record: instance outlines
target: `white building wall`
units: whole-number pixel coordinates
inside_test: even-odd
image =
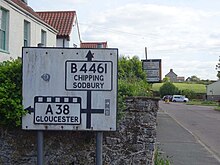
[[[0,51],[0,61],[8,60],[8,59],[12,58],[14,59],[18,57],[18,56],[21,57],[23,43],[24,43],[23,39],[24,33],[23,34],[24,24],[24,20],[30,22],[31,30],[30,28],[31,33],[30,38],[30,46],[36,47],[39,42],[40,44],[41,40],[41,30],[42,30],[46,31],[47,35],[47,46],[50,47],[55,47],[56,45],[56,32],[52,29],[37,20],[32,17],[31,17],[21,10],[5,1],[0,1],[0,6],[4,8],[9,11],[9,38],[8,43],[9,49],[7,53],[2,51]]]
[[[207,95],[220,95],[220,81],[218,81],[209,85],[207,85]]]
[[[71,42],[66,39],[57,39],[57,43],[56,46],[59,47],[72,47],[68,44],[71,44],[69,43]]]

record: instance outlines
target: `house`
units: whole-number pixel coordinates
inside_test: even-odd
[[[171,82],[177,82],[177,74],[173,72],[173,68],[172,70],[171,68],[169,73],[164,76],[169,78]]]
[[[212,100],[219,101],[220,99],[220,81],[217,81],[213,83],[206,86],[206,99],[208,100]]]
[[[79,27],[77,19],[77,16],[75,11],[45,11],[43,12],[37,12],[37,13],[39,16],[41,18],[47,23],[57,30],[58,31],[57,38],[57,47],[80,47],[81,40],[80,38]]]
[[[185,77],[178,77],[178,76],[175,72],[174,74],[173,68],[172,70],[171,68],[169,73],[164,76],[169,78],[171,82],[181,82],[185,81]]]
[[[81,42],[80,44],[80,48],[108,48],[107,42]]]
[[[22,46],[31,46],[36,47],[39,43],[43,43],[45,47],[46,45],[51,47],[56,46],[56,40],[57,30],[52,27],[42,20],[38,15],[28,4],[27,0],[1,0],[0,3],[0,57],[0,61],[8,60],[11,58],[16,58],[22,54]]]

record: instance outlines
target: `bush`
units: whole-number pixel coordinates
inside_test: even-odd
[[[161,97],[163,97],[165,95],[172,95],[179,94],[179,90],[173,83],[169,82],[166,82],[160,87],[159,92]]]
[[[22,105],[22,70],[21,59],[15,59],[17,60],[5,61],[0,63],[0,125],[4,125],[9,127],[20,126],[21,124],[21,117],[26,113]]]

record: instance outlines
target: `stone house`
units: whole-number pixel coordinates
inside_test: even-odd
[[[54,28],[58,31],[57,37],[57,42],[56,46],[59,47],[80,47],[81,40],[80,35],[78,22],[76,12],[74,11],[44,11],[40,12],[37,12],[37,13],[43,20]]]
[[[22,51],[22,46],[30,46],[37,47],[38,43],[42,43],[47,46],[51,47],[56,46],[56,40],[57,30],[52,27],[41,19],[37,13],[29,6],[27,0],[1,0],[0,3],[0,61],[8,60],[11,58],[16,59],[14,58],[21,57]]]
[[[174,73],[173,69],[170,69],[170,72],[165,75],[165,77],[169,77],[170,81],[173,82],[184,82],[185,80],[185,78],[183,76],[179,77],[178,76],[176,73]]]
[[[220,99],[220,81],[216,81],[218,82],[215,82],[206,86],[206,99],[209,100],[219,101]]]

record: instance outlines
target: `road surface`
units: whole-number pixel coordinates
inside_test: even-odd
[[[172,157],[174,164],[208,164],[220,164],[220,112],[214,111],[213,107],[201,106],[196,106],[188,105],[180,103],[168,103],[160,102],[160,110],[158,114],[158,123],[157,138],[160,144],[160,148],[164,150],[168,156]]]

